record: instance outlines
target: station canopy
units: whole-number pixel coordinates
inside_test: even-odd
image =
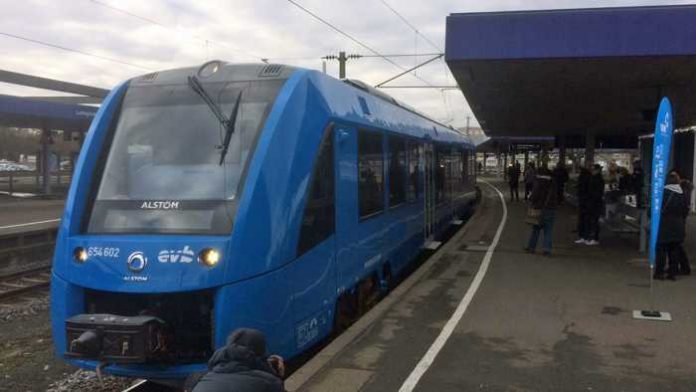
[[[49,102],[12,96],[0,95],[0,125],[12,127],[46,129],[55,129],[75,131],[86,131],[99,108],[92,106]]]
[[[6,95],[0,95],[0,125],[12,127],[26,128],[53,129],[75,131],[86,131],[99,108],[82,103],[97,104],[108,94],[109,90],[90,86],[4,70],[0,70],[0,82],[16,85],[57,92],[64,94],[72,94],[72,96],[48,96],[22,97]]]
[[[653,131],[655,112],[662,96],[668,96],[673,102],[676,126],[688,126],[696,123],[696,5],[675,6],[583,9],[539,11],[452,14],[447,18],[446,45],[446,62],[486,134],[494,136],[555,135],[584,135],[588,130],[598,135],[633,137]]]

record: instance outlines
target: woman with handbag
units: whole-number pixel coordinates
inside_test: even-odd
[[[543,229],[543,255],[550,256],[551,253],[553,228],[555,217],[555,210],[558,204],[556,186],[551,172],[545,167],[541,167],[538,171],[530,199],[530,206],[527,213],[526,222],[532,225],[532,231],[527,245],[524,250],[534,254],[540,234]]]

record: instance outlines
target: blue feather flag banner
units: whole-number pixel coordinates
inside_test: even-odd
[[[657,116],[654,134],[654,141],[652,162],[651,195],[651,218],[649,252],[649,260],[651,268],[654,268],[656,255],[656,249],[659,231],[664,189],[667,171],[667,167],[670,158],[673,129],[673,120],[671,104],[668,98],[664,97],[661,101]]]

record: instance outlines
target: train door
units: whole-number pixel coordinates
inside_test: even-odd
[[[428,249],[436,249],[441,243],[434,241],[435,208],[436,200],[435,171],[435,157],[433,145],[430,143],[425,143],[424,148],[424,198],[424,232],[425,240],[424,247]]]
[[[356,261],[356,254],[358,246],[356,235],[358,228],[358,195],[357,188],[358,184],[357,149],[357,130],[351,126],[337,125],[335,129],[336,177],[336,221],[336,257],[337,290],[340,294],[350,287],[354,277],[359,276],[360,270],[359,265]]]
[[[385,166],[383,153],[385,138],[382,132],[337,125],[335,134],[337,175],[336,190],[336,221],[337,239],[336,243],[338,292],[341,293],[354,287],[356,283],[370,272],[380,267],[384,260],[384,243],[385,239],[384,224],[386,203],[385,182]]]

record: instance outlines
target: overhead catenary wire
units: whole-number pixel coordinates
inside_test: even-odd
[[[145,70],[151,71],[154,69],[140,65],[105,56],[100,55],[64,46],[40,40],[26,37],[4,32],[0,32],[0,35],[7,37],[32,43],[61,50],[75,53],[87,56],[128,66]]]
[[[437,45],[426,36],[420,32],[420,30],[411,23],[400,13],[384,0],[380,0],[380,2],[399,18],[419,36],[425,40],[429,44],[440,52],[444,52],[442,48]]]
[[[440,55],[443,53],[419,53],[417,54],[386,54],[379,56],[375,55],[357,54],[356,56],[359,58],[377,58],[381,59],[384,57],[392,58],[407,57],[430,57]],[[265,58],[261,60],[274,62],[281,61],[309,61],[321,59],[326,56],[309,56],[305,57],[281,57]]]
[[[294,0],[287,0],[292,4],[304,12],[308,14],[333,30],[343,36],[377,56],[380,57],[403,71],[407,70],[405,68],[366,44],[355,38],[341,29],[329,22],[310,10],[300,4]],[[431,83],[417,75],[412,75],[428,85],[431,85]]]
[[[171,31],[181,31],[181,29],[176,27],[171,26],[150,18],[142,16],[127,10],[120,8],[99,0],[88,0],[92,3],[119,13],[126,15],[144,22],[152,24]],[[239,47],[218,41],[211,40],[207,38],[192,34],[191,33],[191,38],[202,42],[206,47],[206,51],[209,44],[224,47],[238,52],[247,56],[255,58],[263,61],[264,58],[244,49],[239,48]]]
[[[426,36],[420,32],[420,30],[405,17],[393,7],[385,0],[380,0],[380,2],[399,18],[419,36],[425,40],[429,44],[436,49],[442,53],[444,50],[440,46],[436,44]],[[447,69],[446,63],[442,62],[445,72],[445,78],[448,83],[450,79],[450,75]],[[447,89],[443,89],[443,92],[450,89]]]
[[[419,64],[413,67],[403,71],[403,72],[384,81],[374,86],[376,87],[380,87],[402,76],[407,73],[426,65],[436,60],[437,60],[443,56],[443,54],[438,54],[438,55]]]

